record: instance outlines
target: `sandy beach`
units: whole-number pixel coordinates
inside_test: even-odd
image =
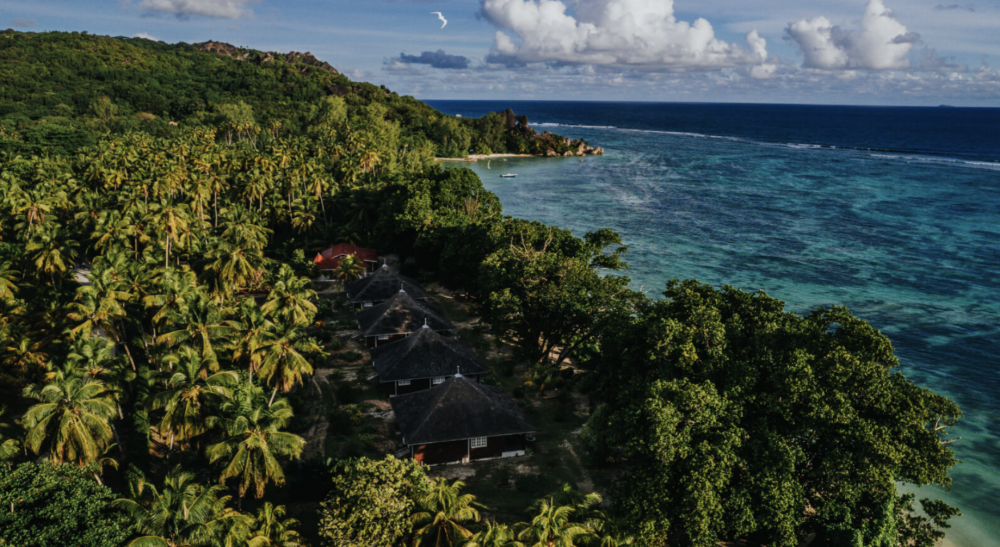
[[[484,159],[507,158],[516,157],[520,158],[535,157],[544,157],[540,155],[530,154],[492,154],[488,155],[478,154],[474,154],[464,158],[444,158],[436,157],[435,161],[469,162],[477,162]]]

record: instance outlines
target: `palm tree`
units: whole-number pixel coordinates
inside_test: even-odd
[[[170,318],[178,316],[185,310],[189,302],[202,296],[195,273],[188,269],[182,269],[166,268],[163,272],[159,280],[160,289],[157,291],[151,290],[149,294],[142,299],[142,304],[148,308],[159,308],[152,318],[154,324],[162,325],[168,323]]]
[[[468,522],[478,522],[480,517],[473,494],[459,494],[465,483],[459,480],[449,485],[446,478],[438,478],[432,484],[430,489],[418,502],[418,507],[422,510],[410,516],[415,528],[412,547],[430,544],[439,547],[460,547],[473,537],[473,533],[462,525]]]
[[[199,347],[199,354],[211,371],[218,370],[218,362],[214,346],[218,343],[226,343],[233,332],[233,328],[229,322],[223,319],[223,313],[210,299],[207,295],[199,294],[190,300],[180,313],[170,314],[169,318],[171,322],[179,326],[179,329],[161,335],[156,339],[157,343],[172,347],[184,344],[192,344]]]
[[[163,238],[165,251],[165,267],[169,267],[170,252],[172,243],[179,247],[183,245],[188,228],[188,224],[190,216],[186,204],[176,205],[163,201],[154,217],[154,224]]]
[[[31,407],[24,416],[23,422],[27,430],[25,445],[36,454],[40,454],[44,445],[48,444],[49,458],[56,463],[71,461],[84,464],[98,460],[113,438],[113,429],[109,422],[115,415],[115,403],[103,381],[88,378],[72,377],[68,378],[57,378],[43,386],[36,384],[29,385],[23,391],[24,396],[41,402]]]
[[[274,329],[274,324],[269,321],[257,305],[253,298],[245,298],[239,306],[239,320],[235,326],[235,339],[232,358],[235,363],[246,357],[248,362],[247,366],[249,374],[248,382],[252,383],[254,373],[260,363],[260,359],[254,358],[254,354],[268,339]]]
[[[242,543],[248,535],[253,519],[227,507],[231,496],[220,496],[226,490],[222,484],[206,487],[196,483],[194,473],[182,472],[179,466],[173,469],[164,480],[162,491],[140,480],[132,484],[132,499],[125,498],[116,500],[113,505],[125,511],[129,516],[134,532],[141,535],[128,543],[126,547],[215,547],[219,545],[236,545]]]
[[[267,301],[261,309],[272,321],[279,319],[287,321],[297,326],[305,326],[310,324],[317,310],[316,305],[311,301],[317,294],[311,290],[311,282],[308,278],[296,276],[291,267],[282,263]]]
[[[475,534],[470,541],[462,547],[524,547],[522,543],[516,541],[516,533],[506,525],[502,524],[495,524],[494,522],[487,520],[485,528]]]
[[[25,252],[34,253],[32,259],[39,277],[43,275],[48,275],[52,284],[56,285],[56,276],[65,273],[73,262],[78,245],[76,241],[62,235],[60,227],[55,225],[45,224],[34,232],[25,247]]]
[[[11,429],[9,425],[0,421],[0,465],[4,465],[9,468],[12,462],[18,455],[20,451],[20,444],[18,440],[14,438],[9,434],[5,435],[5,431]],[[6,411],[5,407],[0,406],[0,420]]]
[[[575,509],[569,506],[556,506],[549,500],[542,500],[538,507],[538,513],[530,523],[522,523],[522,528],[518,535],[518,539],[531,547],[575,547],[578,540],[591,534],[586,528],[570,521]]]
[[[184,347],[180,353],[166,356],[163,361],[169,364],[171,370],[165,371],[157,375],[156,379],[163,382],[165,389],[149,398],[148,405],[151,410],[165,410],[158,427],[162,435],[169,434],[169,446],[172,450],[175,439],[183,442],[203,433],[209,429],[210,413],[224,400],[233,396],[229,387],[238,382],[239,376],[234,371],[221,371],[209,376],[207,367],[197,353],[189,347]]]
[[[96,334],[117,338],[117,331],[116,322],[125,316],[125,312],[115,301],[108,299],[100,300],[97,294],[93,291],[83,290],[87,287],[79,287],[74,301],[68,304],[69,311],[65,317],[78,324],[69,331],[73,337],[90,337]]]
[[[308,545],[298,532],[292,529],[300,524],[295,518],[284,519],[286,513],[284,505],[275,506],[270,502],[265,502],[263,507],[258,510],[255,521],[255,528],[251,533],[247,545],[251,547],[304,547]]]
[[[263,336],[260,345],[251,358],[258,363],[256,367],[261,375],[269,384],[273,384],[272,403],[278,390],[287,393],[296,385],[304,383],[304,376],[313,374],[313,367],[301,353],[318,353],[322,350],[313,340],[306,338],[304,329],[289,323],[278,323],[272,331]]]
[[[9,262],[0,262],[0,300],[12,297],[19,290],[15,282],[19,277],[19,272],[12,269]]]
[[[221,409],[223,414],[222,425],[226,435],[220,442],[208,447],[207,454],[211,462],[223,461],[225,465],[220,477],[220,482],[233,477],[240,480],[238,489],[241,499],[252,487],[257,498],[262,497],[267,483],[284,485],[284,475],[278,457],[299,458],[306,441],[295,434],[281,431],[290,421],[293,416],[291,406],[284,398],[268,403],[266,394],[259,387],[244,384],[237,391],[233,399],[224,402]]]
[[[364,274],[365,268],[359,259],[354,255],[348,255],[342,259],[334,271],[334,280],[339,281],[342,287],[351,282],[360,279]]]

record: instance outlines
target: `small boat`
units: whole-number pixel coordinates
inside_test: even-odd
[[[503,178],[516,178],[517,176],[517,174],[507,173],[505,174],[501,174],[500,177]]]

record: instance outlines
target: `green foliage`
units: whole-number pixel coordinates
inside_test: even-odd
[[[134,537],[128,546],[133,547],[155,546],[160,547],[214,547],[218,545],[233,545],[246,539],[254,522],[253,518],[228,507],[231,497],[224,495],[225,487],[220,485],[204,486],[196,482],[194,474],[184,471],[178,466],[169,472],[164,480],[162,490],[146,482],[140,477],[136,477],[131,484],[132,497],[115,500],[114,504],[128,515]]]
[[[333,470],[334,476],[332,488],[321,508],[320,534],[325,545],[343,547],[369,546],[374,547],[389,547],[411,532],[412,526],[409,517],[417,501],[427,494],[430,484],[418,464],[394,459],[390,456],[383,460],[355,459],[338,463]]]
[[[110,505],[115,497],[110,489],[97,483],[95,479],[96,467],[80,467],[70,464],[55,465],[27,462],[10,469],[0,468],[0,505],[4,508],[0,513],[0,546],[21,547],[120,547],[128,536],[129,526],[125,514]]]
[[[620,244],[620,238],[610,230],[588,233],[582,241],[564,232],[529,224],[523,226],[521,231],[510,235],[509,243],[487,257],[480,267],[479,286],[486,298],[483,311],[484,317],[498,334],[507,338],[535,342],[519,344],[520,357],[533,362],[545,363],[559,347],[554,362],[557,368],[579,348],[595,343],[604,316],[615,310],[629,310],[639,296],[628,289],[629,278],[601,274],[597,268],[622,269],[626,266],[619,256],[628,250],[619,246],[610,253],[605,252],[606,247]],[[544,366],[527,381],[539,388],[550,387],[562,380],[557,373]]]
[[[599,359],[600,397],[604,402],[586,426],[593,448],[606,458],[628,458],[630,473],[619,494],[619,509],[645,542],[669,536],[672,545],[708,546],[724,539],[750,537],[775,546],[797,546],[800,537],[813,532],[833,544],[894,545],[897,540],[896,481],[949,486],[948,469],[958,461],[942,437],[961,414],[953,402],[918,387],[893,369],[899,365],[887,338],[843,308],[819,309],[805,317],[783,311],[783,303],[762,293],[748,294],[728,287],[720,290],[689,280],[669,284],[663,301],[645,303],[634,313],[618,313],[607,322]]]

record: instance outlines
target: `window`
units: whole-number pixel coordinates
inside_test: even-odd
[[[442,383],[445,381],[445,377],[434,377],[432,382],[434,386]]]
[[[383,341],[388,340],[390,339],[390,335],[378,335],[377,338],[378,341]]]
[[[411,382],[410,380],[398,380],[397,383],[397,385],[402,386],[408,386],[412,383]]]
[[[471,448],[482,448],[487,446],[487,437],[480,437],[476,438],[471,438],[470,443]]]
[[[362,308],[369,308],[373,307],[373,303],[371,302],[363,302],[362,306],[364,307]]]

